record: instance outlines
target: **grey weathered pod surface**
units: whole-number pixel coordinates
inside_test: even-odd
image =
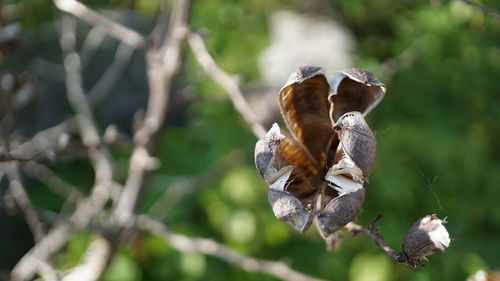
[[[310,201],[317,189],[310,184],[310,180],[313,180],[318,177],[319,171],[298,144],[297,144],[283,133],[277,124],[274,124],[267,134],[257,142],[255,149],[255,163],[260,175],[264,178],[269,185],[272,185],[280,175],[280,170],[285,167],[289,166],[293,167],[289,182],[287,184],[287,191],[293,194],[303,201]]]
[[[341,158],[349,158],[339,161],[339,164],[331,168],[335,170],[340,170],[348,168],[350,160],[355,164],[355,168],[359,168],[362,172],[363,176],[362,183],[368,179],[374,164],[376,157],[376,140],[374,135],[365,120],[362,113],[354,111],[355,112],[348,112],[340,117],[334,128],[340,139],[340,148],[343,154]],[[359,175],[353,174],[354,179]]]
[[[434,214],[423,217],[413,224],[405,235],[402,246],[403,252],[407,257],[409,266],[415,267],[419,265],[421,259],[426,256],[436,253],[443,252],[449,245],[451,241],[448,233],[444,225],[445,221],[440,219]]]
[[[328,203],[320,213],[318,217],[318,225],[320,230],[324,236],[328,236],[353,220],[357,215],[363,204],[365,196],[365,190],[362,188],[357,191],[345,194],[335,198]]]
[[[259,173],[269,185],[268,198],[270,204],[276,217],[281,220],[289,224],[299,231],[304,232],[308,229],[311,223],[311,210],[310,206],[311,196],[315,191],[307,179],[302,170],[291,164],[291,162],[298,161],[304,165],[305,160],[301,160],[303,156],[300,150],[293,145],[281,131],[278,125],[274,124],[267,134],[257,142],[255,149],[255,163]]]
[[[295,229],[303,233],[308,230],[312,222],[312,215],[310,210],[306,209],[302,203],[294,196],[290,193],[285,191],[281,191],[273,188],[268,188],[268,199],[273,211],[274,215],[280,220],[290,225]]]
[[[261,176],[270,184],[274,182],[277,171],[281,169],[283,164],[279,162],[283,162],[276,153],[281,143],[286,137],[282,134],[281,134],[279,126],[274,123],[272,127],[265,136],[256,143],[255,150],[255,164],[258,171]]]
[[[386,90],[386,86],[381,82],[370,72],[360,69],[353,68],[340,71],[334,74],[329,80],[332,92],[327,99],[334,105],[332,111],[330,112],[332,120],[335,122],[345,113],[351,111],[358,111],[366,115],[381,101],[385,94]]]

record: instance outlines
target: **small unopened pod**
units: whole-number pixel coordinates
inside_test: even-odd
[[[415,267],[419,265],[422,258],[435,253],[443,252],[448,247],[451,241],[448,232],[444,226],[446,221],[440,219],[434,214],[422,218],[412,225],[405,235],[402,246],[403,252],[407,257],[409,265]]]
[[[356,191],[344,194],[335,198],[328,203],[320,213],[318,217],[318,225],[320,230],[325,237],[333,233],[355,219],[364,202],[365,194],[365,190],[361,188]]]

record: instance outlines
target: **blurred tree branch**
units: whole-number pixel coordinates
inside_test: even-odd
[[[374,219],[368,227],[364,227],[360,225],[356,224],[352,222],[348,223],[345,227],[353,236],[357,235],[359,233],[363,233],[367,235],[373,239],[377,246],[381,248],[392,258],[396,261],[402,263],[406,263],[412,267],[408,262],[405,256],[402,252],[398,252],[392,249],[385,241],[385,239],[380,232],[380,229],[375,224],[383,217],[379,215]]]
[[[76,113],[76,120],[83,143],[87,146],[89,157],[92,161],[95,174],[95,182],[90,196],[79,202],[75,211],[71,218],[72,224],[61,224],[56,226],[21,259],[12,271],[12,276],[13,280],[26,280],[31,278],[35,273],[40,265],[40,261],[44,262],[53,254],[61,249],[71,237],[76,230],[86,227],[93,217],[100,213],[108,199],[113,179],[113,169],[109,153],[106,147],[103,147],[101,141],[93,116],[92,112],[82,89],[81,68],[80,58],[76,52],[74,47],[76,38],[75,31],[75,23],[66,17],[63,20],[60,43],[64,54],[64,62],[66,73],[66,87],[68,99]]]
[[[193,32],[188,37],[189,44],[198,62],[207,74],[215,80],[220,85],[224,88],[229,95],[236,109],[244,119],[258,138],[260,138],[265,135],[266,131],[257,116],[250,107],[246,101],[238,84],[238,80],[234,75],[230,75],[219,67],[215,62],[215,61],[210,54],[200,35]]]
[[[9,190],[17,204],[18,208],[22,211],[34,237],[34,241],[38,242],[42,240],[45,234],[45,230],[43,225],[29,198],[23,185],[19,173],[18,168],[16,164],[11,164],[10,170],[8,174],[9,181],[10,183]]]
[[[244,99],[236,79],[220,69],[214,62],[200,37],[196,34],[189,35],[188,22],[190,1],[177,1],[171,15],[166,37],[157,44],[148,45],[146,38],[134,31],[99,14],[77,1],[54,0],[55,5],[60,9],[94,26],[88,35],[82,48],[82,55],[91,56],[92,47],[102,42],[102,32],[133,48],[144,50],[147,62],[150,97],[144,120],[134,136],[134,147],[129,166],[129,172],[123,190],[115,202],[112,220],[105,220],[100,228],[105,229],[117,224],[123,228],[139,227],[160,235],[175,247],[182,251],[186,251],[186,240],[191,244],[191,249],[206,254],[213,255],[248,270],[261,271],[285,280],[319,280],[302,274],[293,270],[283,263],[254,259],[242,256],[220,244],[208,239],[192,238],[168,232],[164,226],[153,220],[142,216],[136,226],[130,224],[133,220],[134,207],[138,199],[147,171],[154,168],[155,159],[151,155],[155,138],[161,127],[165,117],[172,81],[179,67],[183,44],[189,36],[190,45],[203,68],[228,91],[237,109],[258,135],[263,135],[264,130]],[[77,196],[77,207],[69,219],[59,219],[47,235],[41,237],[39,242],[21,259],[12,272],[12,280],[28,280],[38,272],[48,279],[58,279],[58,273],[48,263],[49,258],[61,249],[77,230],[87,227],[91,220],[102,211],[112,192],[113,186],[113,164],[106,146],[97,129],[89,102],[83,90],[81,73],[82,63],[80,55],[75,51],[75,23],[67,17],[63,17],[61,44],[64,54],[64,62],[68,100],[76,113],[74,121],[92,161],[95,173],[95,182],[92,191],[88,197]],[[86,256],[82,262],[67,273],[63,280],[96,280],[105,268],[108,261],[114,254],[105,239],[99,238],[89,248],[89,253],[98,253],[91,258]],[[108,92],[119,74],[119,70],[124,67],[132,54],[132,49],[121,44],[113,62],[103,76],[94,86],[90,92],[89,98],[97,102]],[[30,165],[30,174],[51,185],[56,185],[59,191],[68,188],[67,184],[53,175],[48,169],[35,163]],[[51,132],[62,127],[67,134],[66,122],[42,133],[45,138]],[[160,17],[153,33],[158,33],[164,19]],[[59,129],[55,135],[62,135]],[[51,145],[58,141],[50,141]],[[99,250],[93,250],[96,246]]]
[[[172,10],[171,17],[171,22],[165,39],[160,46],[155,46],[146,53],[149,90],[149,100],[145,118],[142,125],[136,132],[134,136],[135,147],[132,153],[130,160],[128,176],[122,193],[114,211],[114,217],[121,225],[130,222],[147,170],[151,170],[151,164],[153,160],[150,154],[154,139],[159,131],[164,121],[173,79],[180,65],[181,49],[182,44],[188,31],[187,23],[189,15],[190,1],[178,1]]]
[[[50,265],[50,258],[63,248],[76,231],[86,228],[102,213],[108,214],[105,209],[108,202],[113,201],[110,216],[95,222],[100,225],[94,232],[96,236],[82,261],[64,276],[62,280],[97,280],[105,269],[119,243],[126,242],[128,237],[121,234],[127,231],[143,230],[159,236],[180,252],[197,252],[216,257],[249,271],[259,271],[284,280],[320,280],[294,270],[285,263],[248,257],[210,239],[194,238],[172,232],[162,223],[150,217],[136,214],[135,208],[148,172],[156,167],[158,160],[153,156],[157,136],[163,125],[175,76],[182,63],[182,56],[186,42],[202,69],[227,92],[235,108],[257,137],[262,137],[266,131],[260,120],[247,103],[236,77],[223,70],[214,60],[200,35],[190,30],[189,23],[191,0],[174,1],[174,6],[170,14],[170,22],[165,32],[165,8],[161,14],[149,38],[98,13],[76,0],[53,0],[57,8],[93,26],[78,54],[76,50],[76,28],[74,20],[67,15],[63,16],[60,44],[64,55],[64,67],[67,98],[75,113],[73,118],[40,133],[25,143],[33,142],[41,137],[49,139],[41,147],[27,156],[16,154],[17,149],[7,149],[6,157],[0,154],[0,160],[37,160],[32,156],[52,150],[60,151],[52,148],[71,131],[78,131],[92,164],[95,175],[93,187],[88,197],[76,192],[76,207],[69,219],[58,219],[47,234],[32,227],[37,243],[18,263],[12,272],[12,280],[31,280],[37,273],[57,281],[59,273]],[[128,173],[123,188],[116,192],[118,184],[114,180],[114,161],[110,155],[107,139],[100,134],[90,105],[99,102],[111,89],[130,59],[135,49],[142,50],[146,58],[149,99],[144,119],[134,134],[132,154],[128,160]],[[82,56],[90,57],[103,39],[103,33],[120,41],[113,62],[86,95],[82,84]],[[76,189],[59,179],[42,165],[30,162],[26,164],[28,174],[55,187],[58,193],[72,195]],[[367,228],[352,223],[345,227],[352,233],[364,233],[372,237],[381,248],[398,261],[397,254],[387,246],[374,221],[371,226]],[[22,190],[19,174],[10,174],[10,184],[14,190]],[[189,190],[183,190],[184,194],[196,189],[194,185],[214,171],[210,170],[191,182]],[[23,209],[37,215],[28,198]],[[31,226],[40,224],[38,218],[33,219],[26,217]],[[174,188],[165,195],[170,196],[180,188]],[[121,239],[113,240],[117,231]],[[100,231],[114,234],[109,236],[103,235]],[[25,191],[21,196],[27,198]]]
[[[188,253],[197,252],[217,257],[227,262],[238,266],[247,271],[259,271],[265,273],[283,280],[296,281],[321,281],[322,279],[314,278],[294,270],[284,263],[248,257],[244,256],[225,246],[210,239],[188,237],[183,235],[171,232],[164,224],[149,217],[143,215],[137,217],[136,223],[138,228],[159,236],[166,240],[173,247],[179,251]]]
[[[142,35],[135,31],[111,20],[103,16],[79,2],[74,0],[53,0],[56,7],[63,11],[73,15],[79,19],[86,22],[91,25],[99,27],[110,36],[118,40],[126,43],[132,47],[138,49],[144,49],[146,46],[146,39]]]
[[[480,10],[483,14],[491,16],[498,20],[500,20],[500,11],[497,10],[489,7],[480,3],[470,0],[458,0],[460,1],[476,8]]]

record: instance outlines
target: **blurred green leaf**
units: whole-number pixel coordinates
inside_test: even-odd
[[[126,254],[122,252],[117,252],[119,253],[115,254],[109,266],[106,270],[101,279],[103,281],[126,281],[141,280],[141,274],[140,269],[136,262],[132,258]]]
[[[350,272],[350,280],[355,281],[388,281],[393,280],[392,273],[392,269],[393,261],[387,256],[383,254],[362,254],[355,257],[351,264],[349,272]]]

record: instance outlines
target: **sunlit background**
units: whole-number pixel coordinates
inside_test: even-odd
[[[388,88],[385,98],[366,119],[377,137],[377,160],[368,185],[364,207],[356,221],[366,226],[378,214],[385,216],[379,225],[388,243],[398,250],[406,229],[421,216],[434,213],[447,218],[452,244],[445,253],[431,256],[425,266],[414,270],[393,261],[366,236],[350,237],[346,234],[338,251],[327,252],[323,241],[314,227],[304,236],[275,218],[267,201],[267,186],[257,173],[253,161],[253,151],[256,139],[223,90],[205,74],[187,49],[183,58],[185,62],[176,80],[165,126],[161,133],[156,154],[162,164],[148,178],[138,207],[139,211],[162,219],[173,230],[191,236],[212,238],[245,255],[274,260],[282,260],[301,272],[327,280],[386,281],[464,280],[479,270],[500,270],[500,18],[500,1],[486,0],[480,2],[492,9],[490,14],[463,1],[350,0],[287,1],[281,0],[194,0],[190,24],[206,38],[208,48],[223,70],[239,75],[243,90],[250,104],[263,119],[267,130],[273,122],[283,123],[277,109],[276,96],[291,71],[301,64],[320,65],[330,74],[339,69],[357,67],[372,71]],[[3,0],[0,4],[0,25],[18,24],[22,28],[21,41],[0,51],[0,75],[11,73],[30,82],[37,89],[21,108],[12,133],[27,138],[43,129],[57,124],[72,113],[65,98],[64,75],[58,30],[61,13],[47,0]],[[276,280],[266,275],[249,272],[212,257],[180,253],[158,237],[141,233],[130,243],[120,248],[101,280]],[[100,97],[94,108],[101,130],[114,123],[122,133],[131,134],[136,110],[145,108],[148,94],[143,53],[123,53],[120,80]],[[83,2],[102,13],[144,34],[151,30],[160,4],[158,0],[91,0]],[[0,269],[5,277],[33,242],[22,213],[0,211]],[[107,37],[98,43],[84,42],[91,26],[79,21],[77,45],[82,53],[84,86],[89,91],[113,61],[119,42]],[[92,167],[86,158],[74,154],[46,163],[58,176],[87,193],[93,182]],[[63,214],[67,199],[48,187],[45,183],[23,174],[29,196],[37,208]],[[78,262],[93,236],[83,230],[52,260],[59,269],[70,268]],[[118,180],[123,181],[127,174],[127,161],[131,151],[127,146],[111,148],[117,165]],[[0,182],[0,195],[6,193],[7,183]]]

